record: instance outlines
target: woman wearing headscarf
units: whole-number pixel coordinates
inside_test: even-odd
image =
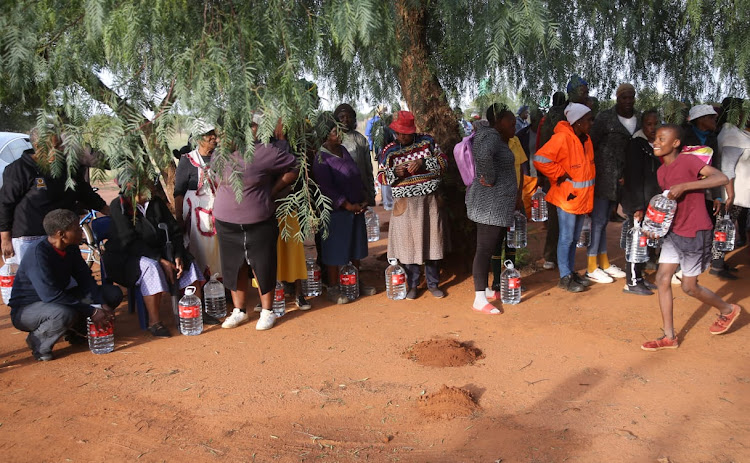
[[[323,143],[313,162],[312,169],[314,177],[320,188],[321,192],[331,200],[333,210],[331,214],[326,237],[321,241],[321,255],[323,264],[327,267],[329,285],[328,296],[329,300],[341,304],[349,303],[349,299],[342,295],[338,286],[333,283],[339,281],[339,268],[350,262],[359,269],[361,259],[368,255],[368,247],[364,213],[367,207],[366,187],[363,183],[360,169],[342,142],[342,134],[337,120],[325,114],[320,131],[326,135]],[[375,288],[364,286],[360,279],[360,294],[371,295],[375,293]]]
[[[171,337],[170,332],[160,320],[159,310],[162,296],[170,292],[169,283],[174,283],[174,278],[181,289],[192,285],[196,286],[196,296],[201,298],[200,283],[204,280],[190,253],[183,246],[182,231],[163,200],[138,183],[128,182],[123,184],[120,195],[113,200],[110,207],[112,221],[109,236],[102,259],[108,275],[113,281],[128,288],[137,287],[142,294],[149,321],[148,331],[155,337]],[[174,250],[174,262],[168,261],[165,248],[167,238],[164,231],[157,226],[165,222]]]
[[[372,159],[370,155],[368,139],[356,130],[357,123],[355,110],[349,104],[343,103],[336,107],[333,114],[336,119],[341,122],[342,146],[347,150],[351,157],[357,165],[364,189],[366,206],[375,206],[375,197],[374,180]]]
[[[215,273],[221,272],[218,238],[214,221],[213,211],[217,185],[210,169],[210,161],[217,144],[217,137],[214,125],[201,124],[200,134],[198,138],[198,146],[193,150],[181,156],[176,170],[174,194],[175,202],[175,213],[178,223],[184,229],[185,245],[194,257],[197,265],[202,274],[208,277]]]
[[[485,314],[501,314],[500,310],[488,302],[500,299],[499,291],[487,288],[490,259],[497,246],[502,243],[508,226],[512,225],[514,212],[518,204],[518,185],[514,168],[515,156],[508,145],[509,140],[515,136],[515,118],[512,112],[505,107],[496,103],[489,107],[486,115],[489,125],[478,128],[473,143],[473,154],[475,161],[475,177],[466,195],[467,217],[476,223],[477,229],[476,251],[473,263],[473,275],[475,294],[472,309]]]
[[[565,109],[565,116],[567,120],[558,122],[552,137],[534,156],[535,168],[550,180],[551,186],[545,199],[556,207],[559,225],[559,234],[557,250],[558,265],[560,276],[559,287],[571,292],[580,292],[591,283],[575,271],[575,259],[576,243],[581,231],[585,215],[592,211],[594,198],[595,172],[593,146],[588,135],[593,122],[590,108],[585,105],[571,102]]]
[[[388,257],[397,259],[406,267],[408,290],[406,299],[416,299],[420,274],[420,266],[424,264],[428,291],[438,299],[445,295],[438,287],[439,281],[439,269],[438,265],[444,254],[443,214],[438,204],[437,192],[447,165],[447,159],[430,135],[417,133],[413,114],[408,111],[399,111],[397,119],[389,125],[396,134],[396,141],[384,148],[378,178],[381,184],[391,185],[395,202],[389,226]]]

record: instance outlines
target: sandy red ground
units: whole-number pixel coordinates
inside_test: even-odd
[[[231,331],[211,326],[200,336],[153,340],[139,330],[136,317],[121,306],[117,316],[116,351],[102,356],[59,342],[53,362],[35,362],[24,342],[25,335],[12,327],[7,306],[0,306],[0,460],[9,462],[192,461],[555,462],[750,462],[750,342],[747,333],[750,316],[746,311],[729,334],[714,337],[707,331],[717,312],[675,290],[676,321],[681,341],[680,349],[651,353],[640,350],[640,343],[661,335],[657,298],[622,294],[622,283],[595,285],[583,294],[570,294],[556,288],[557,272],[541,270],[523,278],[527,290],[520,305],[505,307],[503,316],[478,315],[469,309],[473,293],[470,276],[444,269],[442,278],[447,297],[439,301],[424,293],[415,301],[388,301],[383,292],[382,271],[386,263],[371,257],[363,262],[363,279],[378,286],[379,294],[342,306],[333,306],[323,298],[314,298],[312,311],[302,313],[292,307],[270,332],[256,332],[253,321]],[[415,343],[431,339],[453,339],[479,349],[485,355],[472,365],[446,368],[420,366],[403,353]],[[419,397],[437,393],[444,385],[467,390],[480,408],[452,419],[423,413]],[[750,293],[749,248],[742,248],[727,257],[739,270],[740,281],[727,283],[705,273],[700,282],[731,301],[742,303]],[[609,223],[609,249],[615,264],[625,265],[618,243],[620,224]],[[530,238],[531,254],[538,259],[544,231],[534,224]],[[371,256],[383,255],[386,245],[386,237],[370,245]],[[578,251],[578,269],[582,269],[584,251]]]

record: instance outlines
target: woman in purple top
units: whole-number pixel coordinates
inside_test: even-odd
[[[225,168],[217,189],[214,210],[219,241],[222,274],[225,286],[231,291],[234,308],[232,313],[222,324],[222,328],[234,328],[249,318],[245,307],[250,271],[258,283],[262,311],[255,329],[264,330],[272,328],[276,318],[272,311],[273,293],[275,289],[277,269],[276,245],[278,232],[274,199],[276,194],[295,181],[298,175],[297,162],[292,154],[273,145],[256,142],[253,159],[248,164],[239,152],[235,152]],[[239,202],[229,179],[233,172],[241,174],[243,186]],[[252,130],[257,130],[255,123]]]
[[[350,261],[359,269],[361,259],[367,256],[368,250],[364,214],[367,207],[365,191],[358,166],[342,143],[342,137],[335,120],[331,118],[325,122],[325,133],[329,134],[314,159],[312,167],[314,177],[322,193],[331,199],[333,209],[328,227],[328,237],[321,242],[322,261],[327,267],[329,285],[329,299],[340,304],[349,302],[347,298],[340,294],[338,286],[332,283],[338,281],[339,266],[345,265]],[[374,288],[361,286],[361,293],[374,294]]]

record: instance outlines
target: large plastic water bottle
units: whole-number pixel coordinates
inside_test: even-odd
[[[371,207],[367,207],[365,214],[365,218],[368,242],[374,242],[380,240],[380,226],[379,217]]]
[[[736,232],[734,223],[728,214],[718,218],[714,230],[714,246],[717,251],[724,252],[732,251],[734,249],[734,245]]]
[[[205,309],[207,314],[215,318],[224,318],[227,314],[225,286],[218,280],[219,274],[216,272],[204,286],[203,293],[204,293]]]
[[[507,245],[511,248],[525,248],[527,245],[527,221],[525,215],[516,210],[513,217],[513,224],[508,228],[507,235]]]
[[[400,300],[405,299],[407,293],[406,282],[406,274],[404,268],[399,265],[397,259],[389,259],[390,266],[385,269],[386,290],[386,294],[389,299],[396,300]]]
[[[302,281],[302,292],[305,297],[316,297],[322,295],[321,270],[315,260],[309,257],[306,261],[307,278]]]
[[[639,222],[636,221],[630,231],[628,237],[626,247],[626,261],[632,263],[643,263],[649,261],[648,250],[648,238],[641,227]]]
[[[589,246],[591,241],[591,227],[592,225],[591,218],[588,214],[584,218],[583,224],[579,238],[578,243],[577,241],[576,247],[580,248]]]
[[[203,325],[201,301],[195,294],[196,288],[193,286],[188,286],[185,290],[184,296],[179,300],[179,322],[180,332],[184,335],[198,335],[202,333]]]
[[[359,291],[358,270],[350,261],[346,265],[341,268],[339,276],[340,292],[351,301],[356,300],[359,296]]]
[[[620,249],[627,250],[627,244],[629,233],[632,228],[635,218],[630,217],[622,223],[622,226],[620,238]]]
[[[275,287],[272,307],[272,311],[277,318],[279,318],[285,315],[286,309],[285,296],[284,285],[280,281],[276,281],[276,285]]]
[[[98,329],[89,316],[87,319],[88,342],[90,350],[95,354],[104,354],[112,352],[114,349],[114,322],[110,323],[106,328]]]
[[[13,258],[6,260],[4,258],[4,265],[0,269],[0,291],[2,295],[3,302],[7,305],[10,300],[13,285],[16,273],[18,267]]]
[[[537,190],[532,196],[531,201],[531,217],[532,221],[537,222],[542,222],[548,220],[548,209],[546,199],[546,195],[540,185]]]
[[[501,300],[503,304],[516,304],[520,303],[521,297],[521,275],[514,267],[512,260],[506,260],[504,264],[506,268],[501,275]]]
[[[650,201],[642,225],[643,230],[658,237],[662,237],[667,234],[671,226],[677,207],[677,202],[667,197],[669,190],[666,190],[662,193],[654,196]]]

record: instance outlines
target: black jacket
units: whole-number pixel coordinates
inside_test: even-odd
[[[164,231],[158,228],[158,224],[163,222],[167,224],[175,258],[182,258],[186,265],[191,259],[189,254],[184,248],[182,231],[165,203],[159,197],[153,196],[147,208],[145,218],[136,207],[131,207],[129,201],[124,200],[122,196],[117,196],[110,205],[110,213],[112,220],[109,236],[104,254],[102,258],[107,277],[117,283],[127,287],[134,285],[140,277],[139,257],[147,257],[157,261],[167,257],[165,252],[166,238]],[[135,222],[132,216],[135,211]]]
[[[598,113],[591,129],[590,134],[594,149],[596,173],[595,198],[606,199],[613,201],[619,201],[620,187],[618,180],[623,177],[627,146],[632,136],[619,120],[615,107]],[[634,116],[637,122],[636,131],[640,130],[640,113],[635,112]]]
[[[84,179],[84,169],[79,169],[74,179],[76,183],[75,190],[65,189],[66,177],[54,178],[50,175],[42,173],[33,157],[33,150],[27,150],[22,157],[8,165],[3,173],[3,185],[0,189],[0,231],[12,231],[12,237],[33,236],[46,236],[42,223],[46,213],[56,209],[64,209],[75,210],[76,202],[81,202],[85,207],[101,210],[106,204]]]
[[[625,213],[631,215],[640,210],[645,212],[649,202],[652,197],[662,192],[657,179],[657,170],[662,164],[654,154],[653,149],[639,130],[628,143],[625,161],[623,194],[621,200],[621,204]]]
[[[45,238],[30,249],[23,258],[15,277],[12,294],[9,303],[12,318],[27,305],[40,301],[72,307],[82,315],[87,317],[91,315],[93,310],[89,304],[104,302],[102,298],[101,287],[97,285],[77,246],[70,246],[66,249],[65,256],[61,256]],[[72,277],[77,283],[76,291],[67,289]],[[83,303],[75,293],[81,293],[90,303]]]

